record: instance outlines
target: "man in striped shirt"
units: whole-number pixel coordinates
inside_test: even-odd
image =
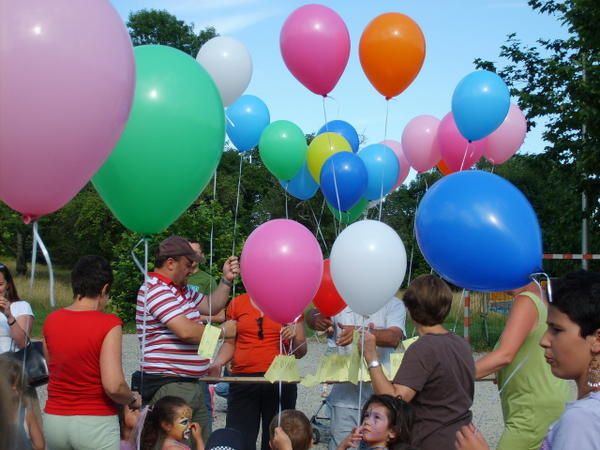
[[[183,398],[193,409],[192,422],[200,423],[205,442],[211,430],[208,412],[205,405],[203,391],[198,381],[207,371],[210,360],[198,358],[197,349],[205,327],[202,323],[200,316],[209,314],[209,308],[206,294],[187,289],[187,280],[193,269],[193,263],[199,261],[200,257],[194,250],[186,239],[178,236],[171,236],[160,243],[156,255],[154,272],[148,273],[148,279],[140,288],[137,299],[136,312],[136,326],[143,352],[142,365],[144,383],[151,382],[161,385],[151,399],[152,404],[166,395],[173,395]],[[232,284],[239,272],[238,257],[230,256],[223,266],[223,276],[219,284],[211,294],[212,310],[213,314],[223,309],[226,305]],[[225,338],[233,338],[235,328],[232,323],[224,323],[223,332]]]

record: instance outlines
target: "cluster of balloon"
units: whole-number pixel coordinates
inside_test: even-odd
[[[93,184],[114,215],[130,230],[146,235],[162,231],[174,221],[195,200],[211,178],[220,160],[223,150],[225,134],[224,115],[221,97],[210,75],[192,57],[171,47],[156,45],[135,47],[136,80],[134,100],[129,119],[120,139],[111,155],[93,178]]]
[[[288,193],[298,199],[303,201],[311,199],[315,195],[318,190],[319,186],[314,180],[308,170],[306,162],[304,163],[301,169],[294,177],[289,180],[279,180],[280,184],[286,191]]]
[[[341,135],[350,145],[353,152],[356,153],[358,152],[359,144],[359,137],[357,132],[353,126],[349,123],[345,121],[341,120],[334,120],[328,122],[321,127],[316,134],[319,135],[329,132],[335,133]]]
[[[280,120],[272,123],[265,128],[261,135],[259,143],[259,153],[262,160],[269,171],[278,179],[289,180],[293,179],[301,170],[305,164],[308,147],[304,133],[298,126],[291,122],[284,120]]]
[[[226,109],[227,122],[226,127],[227,131],[227,135],[233,144],[241,153],[249,151],[258,145],[263,132],[270,122],[270,114],[267,105],[259,98],[253,95],[243,95]]]
[[[440,122],[437,118],[429,115],[422,115],[414,118],[405,126],[402,135],[402,147],[407,160],[413,168],[419,172],[424,172],[429,170],[435,166],[440,159],[440,150],[437,138],[437,135]]]
[[[323,256],[318,243],[311,231],[297,222],[285,219],[275,219],[262,224],[251,233],[246,241],[241,254],[241,276],[248,293],[264,313],[278,323],[290,323],[299,316],[314,297],[321,283],[323,271]]]
[[[329,259],[325,259],[323,263],[323,276],[318,290],[313,300],[314,305],[322,315],[329,317],[333,317],[344,309],[346,305],[336,288],[331,276]]]
[[[349,58],[350,50],[350,38],[348,30],[342,18],[333,10],[323,5],[309,4],[299,8],[290,14],[284,23],[280,35],[280,48],[283,59],[288,69],[297,80],[312,92],[325,97],[333,90],[345,69]]]
[[[401,285],[405,275],[407,262],[404,244],[396,232],[386,224],[371,220],[363,220],[350,225],[338,236],[333,245],[330,256],[331,266],[331,273],[335,286],[347,305],[355,312],[367,316],[377,311],[387,303],[397,292]]]
[[[534,211],[525,196],[508,181],[494,174],[475,170],[454,173],[439,180],[431,187],[420,202],[416,215],[416,238],[422,253],[431,267],[445,279],[460,287],[478,291],[500,291],[513,289],[528,284],[530,274],[541,271],[542,249],[541,231]]]
[[[135,81],[135,68],[133,50],[127,31],[119,15],[107,1],[72,2],[68,0],[57,0],[52,2],[38,1],[17,2],[3,1],[0,17],[0,63],[2,69],[0,88],[0,166],[0,198],[9,206],[22,214],[27,222],[58,210],[76,195],[108,157],[124,128],[132,103]]]

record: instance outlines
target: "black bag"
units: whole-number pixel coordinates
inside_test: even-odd
[[[38,387],[48,383],[49,373],[48,368],[43,349],[43,343],[40,341],[32,341],[28,339],[28,343],[23,349],[13,352],[7,352],[6,355],[20,362],[23,366],[23,371],[30,387]]]

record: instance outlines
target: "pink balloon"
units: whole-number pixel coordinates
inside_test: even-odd
[[[440,121],[435,117],[428,115],[422,115],[414,118],[408,123],[404,129],[402,136],[402,146],[404,154],[412,167],[419,172],[423,172],[427,171],[435,166],[441,158],[438,144],[436,138],[438,128]]]
[[[511,104],[508,114],[501,125],[492,133],[487,138],[488,144],[484,154],[489,161],[496,165],[504,163],[520,148],[524,141],[527,130],[527,122],[525,116],[517,105]]]
[[[70,0],[54,0],[2,1],[0,19],[0,66],[2,70],[0,83],[0,198],[30,220],[55,211],[68,202],[89,180],[106,159],[115,145],[125,125],[132,102],[135,79],[135,66],[131,42],[124,23],[107,0],[74,1]]]
[[[307,228],[295,221],[284,219],[275,219],[262,224],[252,232],[246,241],[241,256],[241,276],[249,295],[266,315],[275,321],[283,324],[291,322],[300,315],[314,297],[320,285],[323,268],[323,256],[318,243],[314,236]]]
[[[410,170],[410,164],[404,154],[401,143],[397,141],[393,140],[385,140],[380,143],[392,149],[398,160],[400,169],[397,181],[394,189],[400,186],[407,177]]]
[[[474,165],[482,156],[487,145],[487,139],[483,139],[469,143],[467,139],[462,136],[458,129],[451,111],[442,120],[439,126],[437,136],[438,144],[440,148],[442,160],[446,163],[447,167],[454,172],[468,169]]]
[[[280,35],[280,48],[285,64],[294,77],[313,93],[324,96],[331,92],[340,78],[348,62],[350,50],[350,38],[348,30],[342,18],[333,10],[323,5],[309,4],[296,9],[284,22]]]

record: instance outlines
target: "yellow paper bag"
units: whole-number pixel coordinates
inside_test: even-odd
[[[414,337],[404,340],[401,343],[402,347],[404,350],[405,351],[420,337],[418,336],[414,336]]]
[[[300,377],[296,359],[293,355],[277,355],[263,377],[272,383],[280,381],[293,382],[300,381]]]
[[[204,359],[212,359],[217,346],[219,338],[221,334],[221,329],[212,325],[206,325],[200,342],[198,348],[197,352],[200,357]]]

